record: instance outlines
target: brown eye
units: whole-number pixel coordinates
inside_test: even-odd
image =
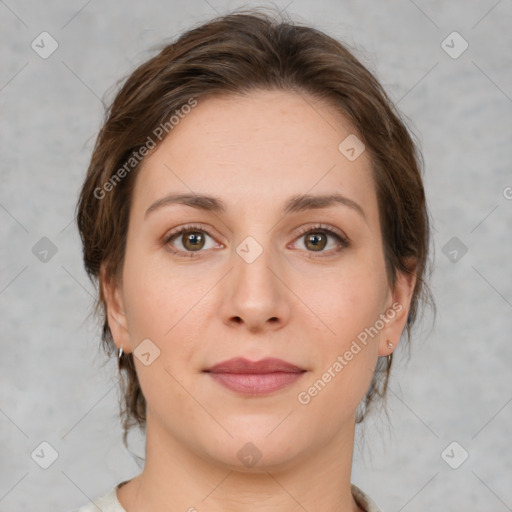
[[[317,257],[326,256],[331,256],[340,251],[349,247],[350,243],[347,237],[340,232],[321,224],[319,225],[303,229],[294,245],[297,244],[299,249],[303,250],[312,257],[311,253],[318,253]]]
[[[321,232],[311,232],[305,236],[305,244],[308,249],[315,251],[322,251],[327,244],[327,238],[325,234]]]
[[[218,246],[212,236],[200,226],[190,225],[192,226],[185,226],[178,230],[173,231],[172,233],[165,237],[164,244],[170,252],[178,256],[191,257],[198,257],[208,249],[216,248]]]
[[[205,242],[205,238],[203,233],[198,231],[189,231],[182,234],[182,243],[184,248],[188,250],[194,251],[201,250],[204,246]]]

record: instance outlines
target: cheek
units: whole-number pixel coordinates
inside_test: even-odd
[[[367,330],[374,326],[383,310],[385,296],[387,289],[383,263],[369,261],[365,262],[363,258],[355,258],[328,279],[322,279],[322,293],[316,287],[314,292],[310,291],[307,300],[322,322],[316,321],[315,345],[318,356],[316,368],[308,383],[311,393],[305,390],[310,397],[322,395],[314,407],[327,407],[329,400],[345,406],[326,413],[336,416],[349,409],[355,408],[364,395],[371,381],[378,355],[378,336],[367,335]]]
[[[142,336],[144,338],[159,338],[162,334],[164,329],[163,320],[165,311],[168,310],[165,298],[172,299],[162,292],[160,283],[155,283],[146,271],[142,271],[126,281],[125,290],[125,294],[126,312],[130,334],[134,341]],[[170,324],[167,329],[171,328]],[[172,318],[168,318],[169,322]]]
[[[324,323],[327,334],[331,334],[331,340],[336,340],[337,348],[340,348],[367,327],[374,324],[382,311],[387,288],[385,280],[383,267],[359,262],[354,258],[352,262],[348,262],[337,272],[327,276],[323,276],[318,282],[319,286],[309,288],[306,297],[311,308]],[[329,335],[325,338],[329,341]]]
[[[125,307],[130,335],[135,345],[139,339],[150,338],[161,348],[160,342],[177,321],[176,317],[179,313],[184,300],[182,287],[175,285],[163,277],[162,269],[147,257],[129,247],[124,267],[123,284]]]
[[[206,291],[199,286],[194,286],[194,281],[182,282],[184,278],[165,276],[166,269],[148,258],[143,262],[142,256],[134,252],[126,262],[124,280],[125,311],[127,316],[129,334],[133,351],[144,340],[149,339],[156,347],[147,344],[152,362],[147,366],[134,356],[134,360],[138,378],[149,406],[153,406],[157,410],[164,410],[170,406],[163,404],[170,393],[173,398],[173,403],[179,403],[182,408],[188,406],[188,395],[172,376],[178,377],[185,368],[190,368],[195,346],[195,341],[188,327],[199,309],[198,301]],[[159,399],[163,401],[159,406]]]
[[[175,268],[171,268],[165,258],[152,258],[134,251],[126,261],[124,277],[124,293],[129,332],[133,349],[144,339],[149,338],[160,350],[167,365],[175,366],[189,361],[195,345],[207,329],[202,333],[198,332],[201,319],[207,316],[208,292],[219,278],[206,273],[200,274],[181,271]]]
[[[340,282],[331,283],[325,291],[330,301],[317,297],[320,316],[328,327],[319,328],[319,332],[315,333],[316,365],[311,375],[301,388],[297,399],[309,417],[323,417],[322,424],[335,426],[344,422],[349,414],[354,412],[367,391],[373,375],[378,356],[378,337],[365,336],[365,329],[374,325],[382,310],[381,290],[376,285],[376,277],[365,273],[354,273]]]

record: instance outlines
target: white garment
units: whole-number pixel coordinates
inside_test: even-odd
[[[120,483],[116,486],[107,494],[95,500],[95,503],[90,503],[82,507],[75,512],[98,512],[99,509],[102,512],[126,512],[124,508],[121,505],[117,497],[117,489],[127,482],[127,481]],[[366,512],[381,512],[375,503],[363,491],[353,484],[351,484],[352,493],[357,504]]]

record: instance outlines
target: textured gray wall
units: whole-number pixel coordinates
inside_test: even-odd
[[[435,271],[431,283],[439,311],[433,331],[428,320],[413,345],[410,361],[399,359],[390,385],[389,424],[384,415],[370,417],[355,452],[353,482],[365,489],[385,511],[466,510],[512,510],[512,460],[510,441],[512,418],[512,270],[512,158],[510,150],[512,135],[512,1],[383,1],[287,0],[276,4],[357,48],[359,58],[377,74],[421,140],[426,166],[426,186],[435,226]],[[1,66],[1,169],[0,218],[2,235],[0,289],[2,313],[0,412],[0,510],[70,510],[109,491],[115,484],[141,471],[122,445],[117,405],[116,366],[110,362],[103,367],[97,325],[86,319],[94,291],[82,267],[79,239],[73,220],[75,202],[103,113],[101,97],[125,74],[151,55],[149,47],[215,15],[243,5],[220,0],[168,1],[123,2],[7,0],[0,2]],[[47,470],[39,465],[53,461],[51,449],[39,444],[46,441],[59,455]],[[51,41],[42,32],[47,30],[59,45],[50,57]],[[143,439],[133,438],[134,451],[143,452]],[[464,449],[470,456],[456,469],[452,469],[463,460]]]

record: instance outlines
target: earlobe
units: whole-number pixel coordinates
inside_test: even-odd
[[[112,336],[118,348],[122,347],[124,352],[130,352],[129,336],[123,298],[122,289],[119,285],[116,278],[108,275],[103,264],[100,273],[100,284],[105,302],[107,314],[107,319]]]
[[[385,315],[388,321],[381,332],[379,347],[379,356],[388,356],[395,350],[399,343],[402,333],[406,327],[410,309],[411,302],[416,285],[416,279],[415,265],[410,265],[408,271],[398,271],[394,288],[390,293],[390,303],[386,311]]]

